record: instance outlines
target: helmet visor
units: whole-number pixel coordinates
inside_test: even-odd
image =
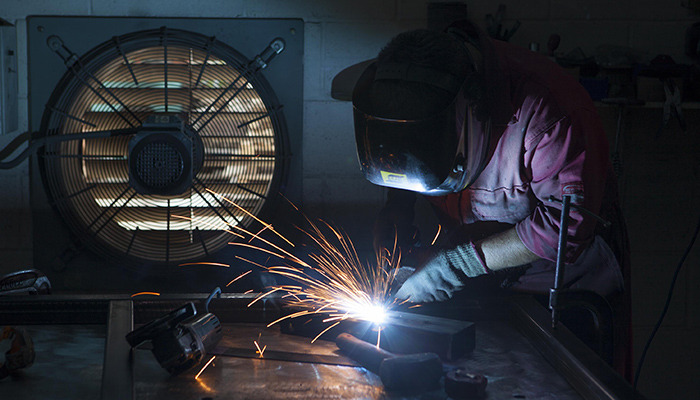
[[[354,122],[356,138],[357,153],[362,172],[369,181],[377,185],[413,191],[429,195],[441,195],[461,191],[474,180],[483,167],[483,162],[488,135],[482,135],[482,124],[474,118],[471,107],[467,105],[460,91],[448,106],[429,117],[417,120],[392,119],[375,116],[369,112],[369,89],[374,75],[371,64],[356,85],[353,101]],[[467,110],[457,115],[458,108]],[[471,144],[477,147],[467,149]]]

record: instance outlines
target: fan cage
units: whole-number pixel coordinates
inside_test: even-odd
[[[192,32],[163,28],[118,36],[94,48],[69,68],[55,89],[44,112],[41,131],[48,135],[57,135],[138,127],[149,115],[162,113],[179,116],[199,136],[203,151],[203,162],[189,189],[180,195],[164,196],[139,194],[129,184],[127,155],[130,136],[77,140],[46,146],[39,160],[44,185],[52,203],[81,243],[85,243],[100,255],[114,261],[153,265],[200,261],[221,250],[228,242],[238,240],[241,229],[248,229],[274,202],[284,178],[286,127],[276,96],[262,75],[251,73],[249,60],[232,48],[212,38]]]

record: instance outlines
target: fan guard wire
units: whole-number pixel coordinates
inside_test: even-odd
[[[78,240],[106,259],[131,265],[169,266],[175,263],[205,260],[239,237],[228,232],[236,232],[235,225],[249,229],[254,219],[225,201],[222,196],[235,202],[254,216],[264,215],[274,203],[285,180],[288,142],[285,119],[274,92],[263,76],[254,72],[248,59],[231,47],[201,33],[164,28],[131,33],[104,42],[76,61],[66,62],[68,69],[54,90],[43,115],[41,130],[46,136],[139,127],[148,116],[161,113],[177,115],[196,132],[204,149],[202,165],[189,189],[180,195],[165,196],[138,194],[128,183],[127,153],[130,136],[71,141],[47,146],[40,152],[39,163],[47,195]]]

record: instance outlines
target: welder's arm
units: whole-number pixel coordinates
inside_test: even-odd
[[[540,259],[540,257],[531,252],[523,243],[520,239],[514,227],[503,232],[493,235],[475,243],[476,250],[481,253],[486,267],[490,270],[498,270],[510,267],[518,266],[530,263]]]
[[[461,290],[464,286],[464,278],[471,278],[489,273],[494,270],[517,266],[529,263],[540,258],[529,251],[523,244],[516,232],[514,227],[505,231],[486,238],[475,243],[469,242],[458,245],[452,248],[441,250],[419,270],[409,277],[396,294],[396,298],[401,300],[408,299],[413,302],[441,301],[452,297],[455,292]]]

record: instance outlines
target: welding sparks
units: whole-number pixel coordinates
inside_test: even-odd
[[[206,265],[224,267],[229,268],[230,266],[229,264],[210,262],[194,262],[190,263],[187,263],[179,264],[179,266],[183,266],[202,265]]]
[[[258,341],[262,340],[261,339],[262,333],[263,332],[259,333],[258,340],[253,342],[256,348],[257,348],[256,353],[259,354],[259,358],[263,358],[263,354],[267,346],[268,345],[264,345],[262,349],[260,347],[258,343]]]
[[[400,256],[394,257],[383,255],[372,265],[361,262],[354,246],[348,236],[326,223],[322,226],[331,233],[330,239],[319,226],[307,220],[311,226],[311,232],[304,231],[320,252],[308,254],[312,262],[306,262],[279,248],[273,250],[259,249],[269,254],[274,255],[292,264],[264,267],[268,272],[288,278],[300,284],[274,286],[251,302],[251,304],[275,292],[282,291],[289,305],[301,310],[274,321],[267,326],[271,326],[286,319],[319,314],[324,316],[323,322],[331,324],[314,338],[312,342],[342,321],[348,319],[364,320],[378,325],[384,322],[388,310],[397,303],[390,295],[390,288],[397,271],[396,265],[400,265]],[[387,250],[386,254],[394,254]]]
[[[212,356],[211,358],[202,368],[196,375],[194,379],[197,380],[199,377],[208,366],[213,362],[216,357],[217,356]]]
[[[229,286],[238,280],[252,272],[252,270],[248,270],[248,271],[241,274],[237,277],[228,283],[226,286],[227,287]]]
[[[234,202],[218,193],[215,192],[208,188],[205,190],[219,197],[221,197],[225,201],[231,204],[252,218],[260,223],[264,226],[263,231],[268,229],[290,245],[294,247],[294,244],[276,231],[271,225],[264,222],[257,217],[253,214],[244,209]],[[254,235],[252,234],[253,238],[259,237],[259,235],[262,231]]]
[[[437,232],[434,238],[431,243],[431,246],[433,246],[436,242],[441,232],[442,227],[439,223]]]
[[[259,354],[259,358],[263,358],[263,354],[267,346],[268,345],[264,345],[262,349],[260,347],[257,341],[254,341],[254,345],[256,346],[257,350],[256,349],[256,354]]]
[[[400,265],[401,256],[395,244],[393,249],[385,249],[377,255],[376,263],[362,263],[352,242],[346,234],[323,221],[320,227],[307,218],[310,230],[301,230],[311,241],[317,252],[304,255],[306,260],[298,257],[282,247],[262,237],[262,232],[269,231],[281,238],[288,246],[295,247],[293,243],[278,232],[269,224],[248,213],[264,227],[257,232],[250,232],[237,225],[232,227],[249,238],[246,242],[230,242],[231,245],[253,249],[282,260],[282,264],[265,266],[237,256],[238,259],[260,267],[268,272],[295,281],[298,285],[284,284],[270,287],[254,299],[248,306],[273,293],[283,292],[282,298],[292,307],[300,310],[270,323],[268,327],[288,318],[294,318],[313,315],[322,315],[324,322],[331,324],[315,337],[312,342],[324,333],[346,319],[364,320],[379,325],[384,321],[388,310],[399,304],[391,295],[391,287]],[[240,206],[218,194],[211,192],[227,202],[244,211]],[[227,286],[241,278],[244,274],[229,282]],[[252,244],[253,238],[263,244]]]
[[[132,298],[138,296],[145,295],[149,295],[160,296],[160,293],[156,292],[139,292],[131,295]]]

